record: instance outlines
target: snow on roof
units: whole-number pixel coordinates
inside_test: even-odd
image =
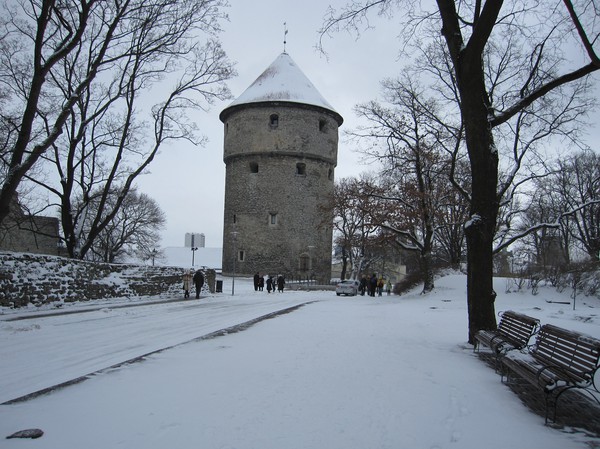
[[[328,103],[288,54],[284,52],[278,56],[272,64],[234,101],[228,106],[225,110],[238,105],[253,103],[275,101],[281,101],[299,103],[317,106],[337,113],[333,107]]]

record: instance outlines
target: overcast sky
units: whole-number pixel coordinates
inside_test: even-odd
[[[374,99],[380,94],[380,80],[400,74],[403,63],[398,57],[397,25],[392,21],[371,15],[373,29],[365,31],[358,39],[344,31],[325,41],[328,59],[314,49],[318,39],[317,33],[329,3],[321,0],[230,0],[229,21],[223,24],[222,44],[230,59],[235,62],[238,75],[228,83],[235,99],[283,52],[284,21],[288,29],[286,51],[329,103],[344,117],[344,123],[341,128],[336,180],[372,169],[360,162],[360,155],[353,150],[353,145],[343,140],[342,130],[355,128],[358,123],[353,111],[354,105]],[[207,247],[222,247],[225,167],[223,160],[223,125],[218,118],[219,114],[232,100],[214,104],[208,113],[197,113],[197,122],[201,132],[210,139],[206,147],[195,147],[187,143],[166,145],[150,167],[151,173],[138,180],[139,189],[157,200],[167,217],[161,247],[183,246],[186,232],[205,233]],[[337,0],[330,2],[342,6],[346,0]]]

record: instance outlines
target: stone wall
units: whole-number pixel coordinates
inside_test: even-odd
[[[23,214],[17,214],[11,213],[7,218],[0,226],[0,251],[15,251],[42,254],[58,255],[60,250],[58,237],[59,223],[58,219],[54,217],[34,216],[27,216]]]
[[[0,306],[22,307],[30,303],[39,304],[58,301],[62,302],[85,301],[106,298],[150,296],[157,298],[171,298],[182,297],[182,281],[183,269],[178,267],[167,267],[121,264],[95,263],[53,256],[48,256],[20,253],[0,252]],[[214,270],[205,270],[205,287],[214,294],[216,275]]]

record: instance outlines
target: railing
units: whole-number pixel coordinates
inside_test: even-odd
[[[313,275],[300,275],[287,274],[285,277],[286,284],[292,285],[305,286],[317,285],[316,277]]]

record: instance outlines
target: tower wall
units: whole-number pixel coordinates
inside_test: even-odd
[[[338,122],[336,116],[331,112],[324,109],[313,107],[306,105],[274,102],[241,105],[221,116],[224,121],[225,128],[224,145],[224,159],[225,163],[230,157],[255,153],[268,153],[275,152],[292,156],[311,156],[326,160],[335,166],[337,162],[338,134]]]
[[[250,276],[257,272],[268,275],[314,276],[321,282],[328,282],[331,275],[332,228],[322,208],[332,198],[334,185],[334,169],[337,161],[338,129],[339,120],[334,113],[321,108],[297,104],[292,105],[272,102],[239,106],[221,115],[225,127],[224,158],[226,165],[226,180],[223,255],[223,273],[232,274],[235,267],[236,274]]]

